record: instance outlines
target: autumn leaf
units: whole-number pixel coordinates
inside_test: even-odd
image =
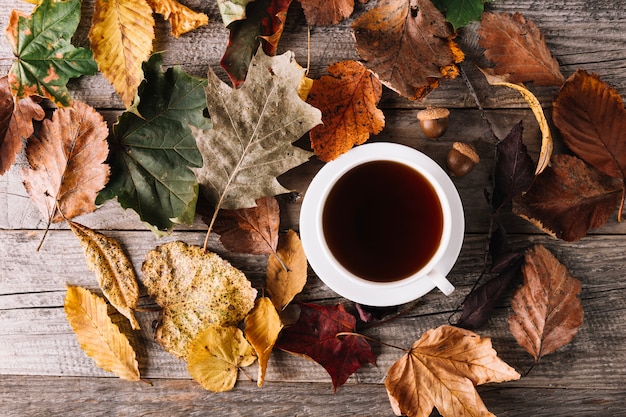
[[[351,15],[354,9],[354,0],[299,0],[303,9],[308,26],[316,26],[335,25],[347,18]]]
[[[180,358],[186,358],[189,348],[189,344],[210,324],[225,326],[236,326],[248,313],[253,308],[256,292],[243,273],[214,253],[203,251],[200,247],[188,245],[183,242],[177,241],[158,246],[147,254],[142,266],[143,281],[149,293],[162,308],[159,325],[156,331],[156,339],[167,351]]]
[[[138,214],[141,220],[151,225],[155,232],[170,231],[176,224],[193,222],[198,194],[198,186],[194,173],[187,167],[199,167],[203,163],[189,125],[209,129],[211,121],[202,115],[206,107],[206,100],[203,88],[206,84],[206,80],[188,75],[179,67],[170,67],[164,73],[161,67],[162,57],[155,53],[144,66],[145,78],[138,91],[139,95],[132,108],[122,114],[114,128],[110,160],[112,175],[107,187],[100,193],[97,200],[99,204],[116,197],[123,208],[131,208]]]
[[[40,129],[36,136],[31,136],[26,145],[26,155],[30,166],[24,169],[22,173],[26,190],[48,222],[57,222],[91,212],[96,209],[95,201],[97,193],[105,186],[109,175],[109,167],[104,163],[108,154],[108,145],[106,139],[108,135],[108,127],[102,116],[93,108],[81,102],[75,101],[72,107],[62,108],[55,111],[52,118],[44,120]]]
[[[565,266],[560,263],[548,249],[541,245],[536,245],[526,252],[525,263],[522,268],[524,276],[524,285],[517,290],[512,299],[511,304],[514,313],[509,318],[509,328],[519,344],[538,362],[543,356],[554,352],[559,348],[571,342],[577,333],[583,321],[583,310],[581,302],[578,296],[581,290],[581,284],[579,280],[571,276]]]
[[[434,0],[433,3],[446,17],[446,21],[451,23],[455,32],[461,27],[466,26],[473,21],[478,21],[480,20],[484,10],[484,3],[490,2],[492,0]]]
[[[494,416],[487,409],[474,386],[487,383],[502,382],[519,379],[520,375],[497,356],[497,352],[492,347],[490,338],[482,338],[473,332],[450,326],[427,330],[413,345],[410,350],[389,369],[385,383],[394,412],[398,415],[405,415],[409,417],[429,417],[434,406],[443,417],[478,416]]]
[[[225,27],[228,27],[232,22],[246,19],[246,7],[252,0],[217,0],[217,4]]]
[[[619,180],[605,175],[574,156],[566,155],[557,155],[552,158],[551,166],[535,179],[530,189],[524,194],[513,199],[513,212],[519,216],[528,220],[545,232],[560,239],[567,241],[576,241],[584,237],[590,229],[595,229],[605,224],[622,199],[623,183]]]
[[[215,392],[224,392],[232,389],[236,382],[239,369],[250,365],[256,360],[253,349],[244,337],[242,331],[235,327],[224,327],[212,324],[199,334],[190,345],[187,368],[192,378],[201,384],[205,389]]]
[[[271,300],[265,296],[256,300],[254,309],[250,313],[245,319],[245,335],[247,339],[255,349],[259,362],[259,371],[257,384],[260,388],[263,385],[268,361],[279,334],[283,327],[281,320],[275,307]]]
[[[170,20],[171,28],[171,34],[177,38],[186,33],[208,24],[208,17],[206,14],[196,12],[175,0],[146,0],[154,12],[162,15],[165,20]]]
[[[40,100],[35,96],[21,99],[16,102],[10,90],[7,75],[0,79],[0,175],[3,175],[15,161],[17,154],[22,150],[22,140],[30,137],[34,133],[33,120],[41,121],[45,117],[45,113],[39,104]]]
[[[559,92],[553,104],[553,121],[561,133],[563,140],[570,149],[586,162],[607,175],[626,181],[626,112],[622,98],[616,90],[603,83],[598,76],[579,70],[570,77]],[[617,217],[621,222],[624,200],[623,195]]]
[[[152,9],[146,0],[96,0],[89,36],[91,47],[100,70],[113,86],[121,98],[124,105],[128,107],[133,103],[143,76],[142,63],[148,59],[152,50],[152,43],[155,37]]]
[[[279,205],[274,196],[257,199],[255,207],[233,210],[222,210],[219,214],[213,227],[214,231],[220,235],[220,240],[226,249],[236,253],[259,254],[267,254],[275,252],[278,242],[278,236],[280,220]],[[206,223],[211,223],[209,218]]]
[[[249,3],[246,9],[246,19],[236,21],[229,24],[228,28],[230,32],[228,44],[221,60],[220,64],[226,71],[234,87],[238,88],[242,85],[246,78],[249,66],[260,45],[268,56],[275,56],[277,49],[277,45],[282,34],[289,6],[293,0],[256,0]]]
[[[298,88],[303,72],[290,52],[274,57],[268,57],[260,49],[251,64],[246,83],[240,89],[233,89],[221,81],[211,69],[208,75],[209,84],[206,90],[208,108],[213,122],[213,129],[206,131],[195,129],[197,143],[204,160],[203,168],[194,169],[203,193],[216,209],[237,209],[255,206],[256,199],[288,192],[275,178],[283,173],[307,161],[310,153],[291,144],[320,122],[320,111],[299,99]]]
[[[331,65],[327,70],[330,75],[324,76],[314,82],[307,99],[308,103],[321,110],[323,124],[313,128],[310,133],[311,144],[316,155],[323,161],[329,161],[346,152],[354,146],[361,144],[368,140],[371,134],[377,134],[383,129],[385,121],[383,112],[377,106],[382,94],[382,85],[376,76],[358,61],[343,61]]]
[[[136,355],[127,338],[111,320],[107,313],[107,306],[105,301],[101,298],[87,290],[79,287],[69,286],[67,290],[64,305],[64,309],[68,320],[82,348],[95,362],[97,366],[125,380],[138,381],[140,377]]]
[[[496,75],[508,75],[510,83],[520,83],[531,82],[538,86],[559,86],[563,84],[564,78],[560,71],[558,62],[552,56],[543,35],[533,21],[528,21],[519,13],[510,14],[506,13],[484,13],[481,22],[481,26],[478,32],[480,36],[479,45],[485,49],[484,53],[487,58],[496,64],[493,69]]]
[[[454,78],[459,74],[455,64],[461,62],[465,56],[451,39],[454,34],[447,25],[443,16],[432,4],[429,0],[418,0],[411,2],[404,0],[382,0],[376,7],[363,14],[354,21],[352,26],[356,39],[357,49],[366,66],[374,72],[387,87],[412,100],[423,98],[437,86],[442,78]]]
[[[16,58],[8,76],[9,84],[13,95],[18,99],[33,95],[37,95],[48,98],[59,106],[69,106],[73,102],[66,85],[69,79],[85,75],[94,75],[97,71],[97,65],[88,49],[74,47],[70,41],[79,24],[81,13],[81,0],[44,0],[36,6],[31,15],[27,15],[20,11],[12,10],[6,31],[6,35]]]
[[[366,363],[375,364],[375,358],[370,346],[365,339],[356,335],[337,336],[338,333],[354,332],[356,320],[354,316],[345,311],[341,304],[333,306],[321,306],[313,304],[300,304],[301,312],[298,321],[293,325],[285,328],[282,332],[276,345],[277,348],[311,359],[324,367],[330,376],[335,390],[346,382],[349,376]]]
[[[307,281],[307,259],[300,239],[295,231],[291,230],[280,237],[276,254],[270,255],[267,265],[266,280],[266,286],[272,301],[278,311],[283,310],[293,299],[298,294],[302,291]]]
[[[135,317],[133,312],[136,308],[139,294],[138,286],[133,267],[121,246],[115,239],[94,231],[78,223],[68,221],[69,226],[78,239],[84,251],[87,264],[90,270],[94,271],[103,294],[116,309],[129,320],[134,331],[141,328]]]

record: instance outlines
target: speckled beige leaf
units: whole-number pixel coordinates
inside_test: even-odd
[[[240,329],[233,327],[224,327],[217,325],[210,325],[197,336],[190,345],[188,358],[188,370],[193,379],[200,383],[205,389],[215,392],[224,392],[232,389],[236,382],[239,368],[251,365],[255,359],[253,348],[244,337]]]
[[[158,246],[148,253],[142,266],[143,281],[149,293],[162,308],[160,323],[156,332],[156,339],[167,351],[180,358],[186,358],[190,342],[211,323],[226,326],[235,326],[244,319],[248,312],[253,308],[256,291],[243,273],[215,253],[205,252],[199,247],[177,241]]]
[[[269,256],[266,274],[266,285],[271,297],[272,301],[278,310],[281,310],[292,301],[294,297],[302,291],[307,281],[307,260],[300,239],[295,231],[290,230],[285,234],[280,237],[276,253],[280,260],[273,254]]]
[[[270,299],[266,297],[258,298],[254,308],[245,320],[245,335],[256,351],[259,361],[259,371],[257,384],[260,388],[263,385],[268,361],[279,334],[283,327],[281,320],[275,307]]]
[[[133,267],[119,243],[114,239],[92,230],[78,223],[68,221],[69,226],[78,239],[84,251],[86,260],[90,270],[94,271],[104,295],[115,308],[129,320],[133,329],[139,329],[140,325],[135,318],[133,312],[137,305],[139,290]]]
[[[67,318],[82,348],[95,362],[97,366],[125,380],[138,381],[140,377],[136,355],[127,338],[111,320],[107,313],[107,304],[102,298],[83,288],[70,286],[67,290],[64,307]]]
[[[208,16],[203,13],[198,13],[174,0],[147,0],[154,12],[162,15],[165,20],[170,20],[171,28],[171,34],[177,38],[183,34],[191,31],[197,28],[208,24]]]

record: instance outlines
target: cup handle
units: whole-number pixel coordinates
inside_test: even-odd
[[[444,293],[447,296],[451,294],[455,289],[455,288],[449,281],[445,276],[438,271],[434,269],[429,273],[427,275],[440,291]]]

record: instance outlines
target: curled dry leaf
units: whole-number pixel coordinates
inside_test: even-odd
[[[490,338],[482,338],[473,332],[450,326],[427,330],[413,345],[410,350],[389,369],[385,383],[392,407],[397,415],[405,415],[409,417],[429,417],[434,406],[443,417],[476,416],[494,416],[487,409],[475,388],[476,385],[520,379],[520,375],[497,356],[497,352],[492,347]]]
[[[95,362],[97,366],[125,380],[138,381],[140,377],[136,355],[127,338],[111,320],[107,313],[107,306],[105,301],[100,297],[83,288],[70,286],[67,290],[64,307],[67,318],[82,348]]]
[[[196,12],[175,0],[146,0],[154,12],[162,15],[165,20],[170,20],[171,28],[171,34],[177,38],[186,33],[208,24],[208,17],[206,14]]]
[[[306,19],[308,25],[313,26],[317,25],[321,26],[328,25],[335,25],[351,15],[354,9],[354,0],[300,0]]]
[[[371,134],[378,134],[383,128],[385,123],[384,114],[377,106],[382,94],[382,85],[379,79],[362,64],[356,61],[343,61],[331,65],[327,70],[330,75],[326,75],[314,81],[306,102],[321,110],[323,124],[315,127],[310,131],[310,140],[315,153],[322,161],[329,161],[346,152],[354,146],[361,144],[368,140]]]
[[[541,245],[536,245],[526,252],[525,263],[522,268],[524,276],[524,285],[517,290],[512,299],[511,305],[514,312],[509,318],[509,328],[519,344],[537,361],[542,357],[553,352],[572,341],[583,322],[583,310],[581,302],[578,296],[581,290],[581,284],[579,280],[571,276],[565,266],[559,262],[550,251]]]
[[[251,365],[256,358],[252,347],[244,337],[240,329],[233,327],[223,327],[212,323],[196,337],[190,345],[187,368],[191,376],[206,389],[215,392],[224,392],[232,389],[236,382],[239,368]]]
[[[158,246],[147,254],[142,267],[144,283],[149,293],[162,308],[160,322],[156,332],[157,341],[169,352],[180,358],[186,358],[190,342],[210,324],[225,326],[235,326],[242,321],[254,305],[256,291],[243,273],[214,253],[204,251],[199,247],[176,241]]]
[[[279,334],[283,327],[281,320],[276,309],[269,298],[263,297],[256,300],[254,309],[250,313],[245,319],[245,335],[247,339],[255,349],[259,362],[259,371],[257,385],[261,388],[264,382],[267,366],[270,356]]]
[[[24,184],[29,195],[48,222],[60,222],[65,218],[69,219],[95,210],[95,201],[97,194],[105,185],[109,176],[109,166],[104,163],[108,154],[108,127],[102,116],[93,108],[81,102],[75,101],[73,106],[56,110],[52,118],[44,121],[37,136],[31,136],[26,145],[26,154],[30,167],[23,169]]]
[[[290,230],[279,239],[278,248],[275,254],[270,255],[267,266],[266,277],[266,285],[273,303],[277,310],[281,311],[292,301],[294,297],[302,291],[307,281],[307,259],[300,239],[295,231]]]
[[[124,252],[120,244],[115,239],[106,236],[78,223],[68,221],[69,226],[78,239],[83,248],[89,269],[95,272],[99,284],[104,295],[115,308],[129,320],[133,329],[139,329],[140,326],[133,314],[137,304],[139,293],[138,285],[132,264]]]

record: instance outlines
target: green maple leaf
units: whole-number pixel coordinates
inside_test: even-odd
[[[12,11],[9,24],[6,30],[6,36],[13,48],[13,52],[16,58],[9,74],[9,82],[13,94],[18,98],[36,95],[48,98],[60,106],[70,106],[72,101],[66,85],[70,78],[95,74],[97,70],[97,64],[92,58],[92,52],[87,49],[74,47],[70,41],[79,24],[81,13],[81,0],[43,0],[34,10],[30,16],[16,10]]]
[[[432,0],[433,4],[445,15],[447,21],[451,23],[455,31],[459,28],[468,25],[471,21],[480,21],[484,8],[484,3],[490,2],[492,0]]]
[[[234,89],[224,83],[210,69],[206,91],[208,108],[213,122],[213,129],[206,131],[194,129],[199,148],[204,160],[203,168],[194,169],[202,190],[208,199],[218,209],[237,209],[255,206],[255,200],[262,197],[288,192],[275,178],[290,169],[307,161],[312,153],[291,145],[322,120],[319,110],[304,102],[298,95],[298,88],[305,72],[296,62],[291,51],[279,56],[267,57],[260,47],[251,63],[245,83],[238,89]]]
[[[189,167],[202,167],[202,159],[189,126],[210,130],[211,123],[203,114],[206,104],[204,89],[207,80],[188,75],[178,67],[169,68],[165,73],[161,70],[162,56],[156,53],[143,65],[145,78],[138,90],[138,97],[132,107],[120,116],[114,128],[114,136],[110,158],[111,176],[108,184],[98,197],[98,204],[115,197],[123,208],[130,208],[137,212],[142,220],[152,226],[154,232],[169,231],[178,223],[193,223],[198,193],[198,186],[195,176]]]

